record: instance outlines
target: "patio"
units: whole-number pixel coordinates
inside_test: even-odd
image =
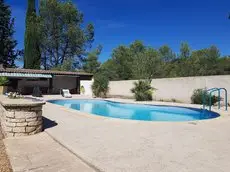
[[[107,171],[111,172],[116,171],[145,172],[149,171],[168,172],[173,172],[177,171],[184,172],[217,172],[215,171],[225,172],[229,171],[230,167],[229,161],[230,157],[230,136],[228,132],[230,129],[230,119],[228,113],[216,119],[194,122],[142,122],[107,118],[90,115],[60,106],[48,103],[44,107],[43,116],[56,124],[46,128],[45,132],[52,138],[59,143],[65,148],[73,153],[77,159],[79,159],[89,166],[92,170],[99,171]],[[11,160],[18,154],[8,149],[13,147],[8,138],[5,142]],[[50,96],[45,99],[57,98],[58,96],[54,97]],[[16,164],[12,164],[12,168],[16,168]],[[26,143],[29,138],[24,138]],[[78,95],[74,98],[80,98]],[[122,100],[126,102],[131,100]],[[25,145],[25,151],[27,150]]]

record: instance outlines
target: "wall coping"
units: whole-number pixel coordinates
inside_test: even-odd
[[[43,101],[36,99],[23,98],[21,99],[9,99],[8,97],[4,96],[0,96],[0,104],[4,107],[10,108],[10,107],[14,108],[19,107],[35,107],[44,105],[47,102]]]

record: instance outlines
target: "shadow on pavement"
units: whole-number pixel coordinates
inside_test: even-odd
[[[43,116],[43,130],[54,127],[55,126],[59,124],[57,123],[56,122],[49,119]]]

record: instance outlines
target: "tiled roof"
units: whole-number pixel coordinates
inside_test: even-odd
[[[0,72],[18,73],[24,73],[39,74],[45,74],[60,75],[70,75],[85,76],[93,76],[93,74],[82,72],[74,72],[64,71],[60,71],[44,70],[40,70],[28,69],[12,68],[0,68]]]

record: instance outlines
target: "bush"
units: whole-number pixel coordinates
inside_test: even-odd
[[[3,86],[7,84],[8,82],[8,81],[7,77],[0,77],[0,86]]]
[[[98,72],[100,73],[96,73],[94,76],[94,81],[92,87],[93,94],[97,97],[104,97],[102,98],[106,97],[107,94],[109,90],[109,80],[106,74],[102,72]]]
[[[142,80],[138,80],[140,81],[134,82],[134,88],[131,89],[131,92],[134,93],[134,94],[136,101],[151,101],[153,99],[152,96],[154,88],[152,87],[151,86],[149,81]]]
[[[209,105],[209,94],[206,90],[200,89],[196,89],[193,91],[193,95],[191,97],[191,102],[194,104],[203,104],[203,94],[205,97],[205,104],[208,105]],[[211,105],[213,105],[217,102],[219,101],[217,96],[213,95],[211,97]]]

